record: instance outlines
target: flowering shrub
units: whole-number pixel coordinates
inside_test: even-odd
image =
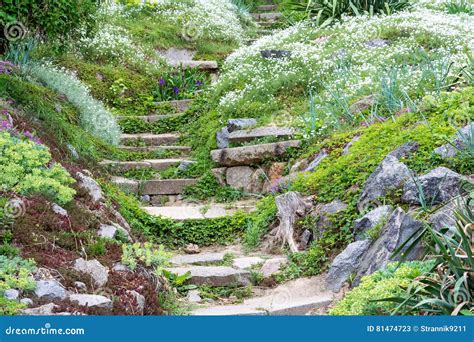
[[[11,122],[2,119],[0,133],[0,191],[13,191],[24,195],[31,194],[43,194],[55,201],[64,204],[72,200],[75,193],[75,191],[68,186],[75,182],[64,168],[58,164],[51,164],[51,156],[47,148],[41,144],[41,142],[29,132],[21,133],[13,134]]]
[[[68,100],[80,111],[80,123],[84,129],[93,135],[111,144],[118,144],[121,132],[115,117],[108,111],[100,101],[96,100],[92,97],[88,88],[71,72],[64,69],[60,69],[45,63],[32,65],[29,69],[31,74],[43,82],[50,88],[67,96]]]
[[[131,38],[125,29],[106,23],[102,23],[98,28],[95,35],[91,37],[84,35],[77,43],[77,48],[81,56],[89,60],[115,62],[139,62],[145,60],[145,55],[141,48]]]
[[[313,27],[308,23],[302,23],[259,40],[250,47],[243,47],[227,58],[222,75],[216,86],[216,92],[220,99],[219,113],[230,116],[237,110],[242,111],[258,108],[260,113],[272,112],[280,94],[301,96],[302,91],[313,90],[315,108],[322,123],[317,125],[323,129],[340,124],[340,113],[354,115],[348,111],[350,105],[365,96],[373,94],[380,94],[385,90],[396,90],[403,99],[404,105],[428,92],[437,92],[445,86],[449,77],[457,75],[459,69],[468,64],[469,56],[472,52],[474,37],[474,23],[471,17],[465,14],[455,15],[428,9],[418,3],[413,12],[402,12],[391,16],[359,17],[347,18],[330,28],[321,29]],[[291,50],[291,57],[278,59],[263,59],[260,52],[267,49]]]

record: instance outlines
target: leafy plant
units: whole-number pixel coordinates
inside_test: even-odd
[[[153,93],[154,96],[157,101],[163,101],[184,99],[192,97],[195,95],[196,91],[203,89],[208,78],[204,73],[196,69],[190,68],[181,68],[180,70],[171,72],[163,75],[158,81],[158,83]]]
[[[470,15],[474,15],[474,8],[472,2],[469,0],[450,0],[446,2],[446,9],[449,14],[454,14],[465,13]]]
[[[438,231],[428,225],[416,232],[394,252],[394,256],[401,255],[401,259],[420,242],[422,238],[427,241],[426,252],[434,256],[434,263],[427,274],[414,280],[407,290],[396,297],[388,297],[383,300],[399,304],[391,314],[407,314],[416,313],[446,315],[471,314],[474,307],[472,295],[474,290],[474,280],[472,276],[474,271],[473,246],[474,216],[472,204],[467,201],[460,201],[458,205],[458,209],[456,213],[456,227]],[[405,252],[400,254],[405,247]],[[410,242],[411,237],[415,239]]]
[[[164,250],[163,245],[156,248],[149,242],[142,243],[144,244],[137,243],[129,245],[122,245],[122,262],[133,270],[137,267],[139,263],[147,267],[153,267],[158,275],[160,275],[168,264],[171,254]]]
[[[176,288],[179,293],[185,293],[190,290],[196,289],[197,287],[198,286],[192,284],[186,285],[185,282],[191,278],[191,272],[187,272],[181,275],[179,275],[176,273],[171,272],[167,270],[163,270],[163,275],[167,278],[169,282],[172,287]]]

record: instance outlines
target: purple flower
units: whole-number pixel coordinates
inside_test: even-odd
[[[158,83],[159,83],[160,86],[163,87],[166,85],[166,81],[162,78],[160,78]]]
[[[200,87],[201,85],[202,87],[203,83],[201,80],[197,80],[196,82],[196,86]]]
[[[174,94],[178,95],[180,93],[180,89],[176,86],[174,86],[173,89]]]
[[[13,128],[11,124],[7,121],[1,121],[0,124],[0,130],[9,130]]]

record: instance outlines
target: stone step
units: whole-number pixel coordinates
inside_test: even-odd
[[[127,146],[121,145],[117,147],[123,151],[136,152],[149,152],[164,151],[177,152],[181,155],[185,155],[190,153],[192,149],[190,146],[161,146],[163,145],[155,146]]]
[[[133,143],[143,143],[149,146],[172,145],[179,141],[180,135],[176,133],[155,134],[147,133],[141,133],[137,134],[122,134],[121,139],[121,143],[129,146]]]
[[[225,253],[221,252],[217,252],[213,253],[206,253],[194,254],[176,255],[170,259],[171,264],[180,266],[188,264],[190,265],[194,264],[211,263],[216,263],[223,262],[225,257]]]
[[[285,141],[274,143],[254,145],[221,149],[211,151],[212,160],[222,166],[227,166],[252,165],[260,163],[266,159],[283,156],[289,148],[296,148],[300,146],[301,142],[298,140],[291,140],[289,141]]]
[[[268,12],[266,13],[253,13],[252,16],[255,20],[262,21],[271,21],[275,22],[280,18],[282,17],[282,14],[278,12]]]
[[[218,63],[215,61],[203,61],[191,60],[185,61],[179,60],[181,61],[174,61],[169,63],[174,67],[178,67],[186,69],[191,69],[196,68],[201,70],[210,71],[214,71],[218,70]]]
[[[218,305],[207,307],[198,308],[192,311],[190,315],[207,316],[272,315],[308,315],[318,309],[324,310],[333,300],[333,294],[325,289],[324,284],[325,276],[317,276],[319,277],[301,278],[288,282],[266,292],[263,296],[246,299],[242,304],[232,305]]]
[[[186,111],[189,107],[191,104],[193,100],[191,99],[183,99],[181,100],[175,100],[156,102],[155,105],[160,106],[169,106],[175,109],[178,113],[182,113]]]
[[[265,127],[259,127],[247,130],[237,130],[230,133],[228,138],[230,143],[238,143],[251,141],[256,139],[268,137],[285,138],[291,138],[294,134],[294,130],[290,128],[284,127],[280,127],[269,126]]]
[[[332,301],[332,297],[329,295],[325,295],[298,299],[287,303],[272,302],[273,296],[261,297],[249,303],[234,305],[223,305],[205,308],[194,309],[191,313],[191,315],[198,316],[256,316],[260,315],[281,316],[299,316],[306,315],[317,309],[328,306]]]
[[[278,6],[276,5],[261,5],[256,7],[257,11],[265,12],[268,11],[273,11],[277,10]]]
[[[139,195],[177,195],[183,193],[185,188],[189,186],[193,185],[197,183],[198,179],[178,179],[156,180],[145,180],[141,181],[137,180],[133,180],[121,177],[112,177],[112,181],[113,183],[127,192]]]
[[[157,115],[137,116],[118,116],[117,119],[118,121],[131,120],[140,120],[147,123],[153,123],[157,122],[161,120],[164,120],[172,118],[178,118],[184,116],[182,115],[184,114],[181,113],[177,114],[173,114]]]
[[[250,284],[250,280],[251,272],[244,270],[237,270],[230,267],[220,266],[192,266],[190,267],[183,267],[169,268],[168,271],[179,275],[183,275],[190,271],[191,278],[185,283],[196,285],[225,286],[246,286]]]
[[[168,168],[179,164],[184,161],[188,161],[186,159],[176,158],[171,158],[169,159],[152,159],[140,161],[117,161],[105,160],[100,162],[99,165],[107,168],[107,169],[119,172],[124,172],[133,169],[153,168],[158,171],[164,170]]]
[[[151,215],[164,217],[180,221],[195,219],[208,219],[232,216],[239,211],[249,212],[255,209],[255,206],[233,205],[231,209],[224,205],[215,204],[210,206],[203,205],[195,206],[174,206],[152,207],[144,207],[143,209]]]

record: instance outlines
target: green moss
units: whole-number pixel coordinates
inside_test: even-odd
[[[403,293],[405,288],[409,286],[415,278],[420,276],[432,268],[432,262],[411,262],[402,264],[399,268],[397,263],[390,264],[384,269],[378,271],[371,275],[362,278],[360,285],[352,290],[339,302],[330,311],[330,315],[388,315],[398,304],[391,302],[381,302],[376,300],[394,297]]]

